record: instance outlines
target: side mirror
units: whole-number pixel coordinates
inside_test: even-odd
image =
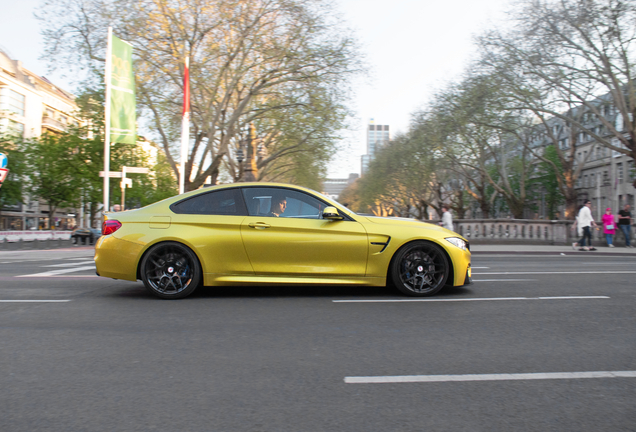
[[[323,219],[334,220],[343,220],[344,218],[339,214],[337,209],[336,208],[332,206],[327,206],[323,211],[322,215]]]

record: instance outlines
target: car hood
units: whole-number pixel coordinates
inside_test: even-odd
[[[396,226],[410,226],[421,229],[422,228],[434,231],[451,233],[461,238],[458,234],[439,226],[432,223],[421,221],[416,219],[393,217],[364,216],[365,219],[372,223],[383,225]]]

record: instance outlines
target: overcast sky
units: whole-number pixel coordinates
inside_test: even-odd
[[[336,0],[345,20],[357,35],[370,68],[370,76],[355,81],[355,96],[351,108],[357,116],[351,121],[354,131],[346,133],[342,148],[329,168],[329,177],[347,177],[349,173],[360,171],[360,156],[366,152],[365,128],[371,118],[376,124],[389,124],[393,135],[407,130],[412,113],[423,107],[429,97],[447,82],[460,76],[475,51],[472,37],[492,25],[500,25],[504,19],[509,0]],[[0,46],[16,60],[21,60],[26,68],[38,74],[47,76],[52,82],[70,91],[74,90],[59,75],[47,73],[45,62],[39,60],[43,48],[38,21],[32,17],[41,0],[0,0]]]

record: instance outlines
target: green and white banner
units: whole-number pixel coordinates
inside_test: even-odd
[[[110,142],[135,144],[137,140],[136,129],[136,109],[135,86],[134,75],[132,65],[132,46],[113,35],[111,42],[112,46],[111,63],[111,79],[109,83],[111,87],[110,136]]]

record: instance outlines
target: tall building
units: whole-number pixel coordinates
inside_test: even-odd
[[[375,125],[372,119],[367,129],[367,154],[361,156],[361,175],[364,175],[368,171],[369,163],[373,160],[378,149],[387,144],[390,140],[390,136],[389,125]]]

